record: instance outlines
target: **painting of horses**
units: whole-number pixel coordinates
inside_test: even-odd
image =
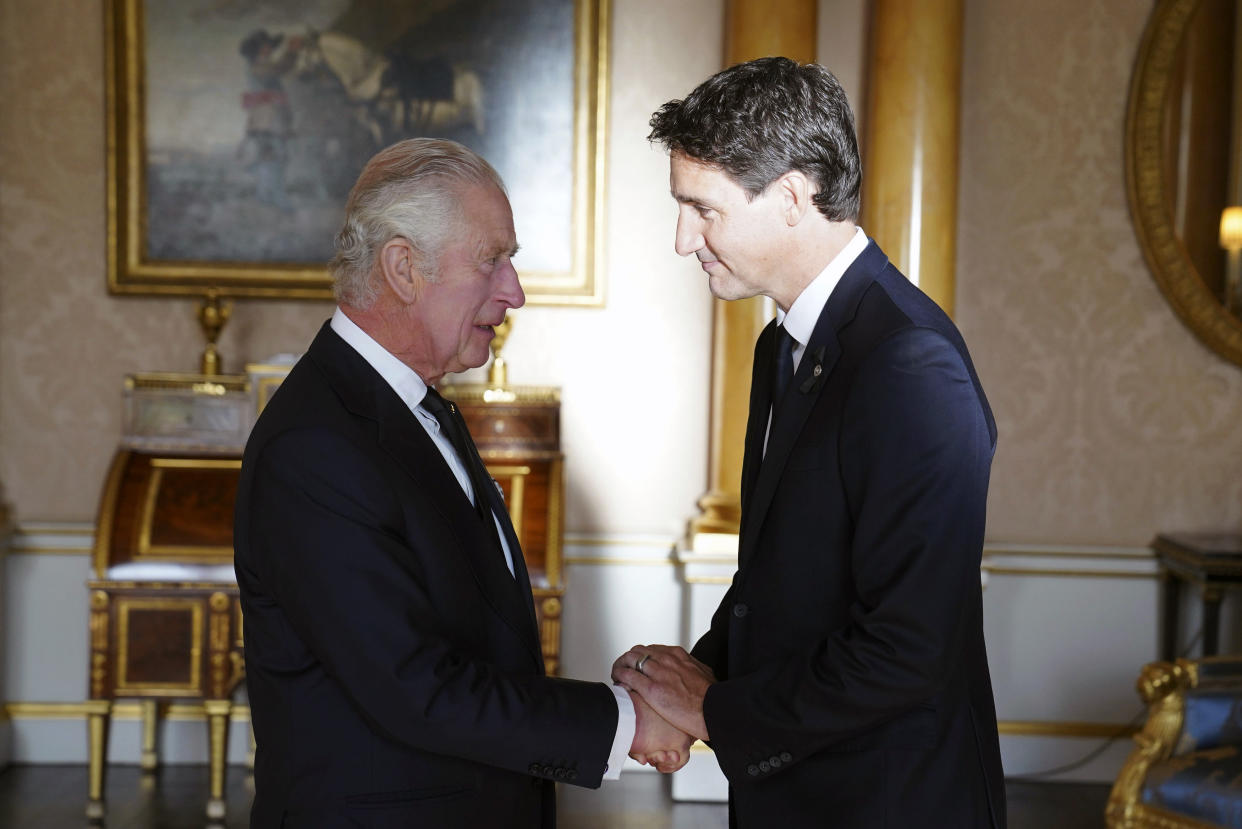
[[[250,276],[271,274],[326,296],[326,270],[350,187],[366,162],[377,150],[406,137],[429,136],[459,140],[494,164],[508,186],[522,253],[518,262],[533,302],[539,302],[542,278],[548,302],[599,295],[593,283],[595,126],[603,121],[592,81],[599,41],[583,36],[583,19],[598,22],[604,0],[110,0],[112,84],[110,133],[119,147],[109,189],[117,190],[116,229],[124,238],[118,246],[114,290],[141,293],[145,282],[168,288],[188,274],[192,286],[245,296]]]

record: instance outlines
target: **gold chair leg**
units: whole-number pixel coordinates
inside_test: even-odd
[[[248,730],[249,734],[249,749],[247,755],[247,766],[250,772],[253,773],[257,748],[257,741],[253,726],[253,721],[250,721]]]
[[[144,700],[140,703],[142,726],[142,745],[140,765],[144,773],[152,773],[156,771],[159,765],[158,750],[158,732],[159,726],[160,704],[157,700]]]
[[[107,745],[111,710],[111,702],[107,700],[93,700],[88,703],[88,749],[89,759],[88,782],[88,799],[86,807],[86,816],[91,823],[102,823],[105,811],[104,796]]]
[[[204,704],[208,720],[210,776],[209,795],[206,812],[209,820],[222,822],[225,816],[225,805],[224,792],[227,757],[228,729],[231,704],[229,700],[208,700]]]

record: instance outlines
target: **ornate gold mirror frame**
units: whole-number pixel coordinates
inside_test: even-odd
[[[1165,102],[1180,45],[1200,0],[1158,0],[1149,20],[1140,45],[1130,89],[1126,126],[1125,159],[1128,199],[1138,239],[1156,282],[1179,317],[1206,345],[1230,361],[1242,366],[1242,324],[1209,289],[1174,230],[1168,210],[1168,184],[1162,175],[1166,112]]]

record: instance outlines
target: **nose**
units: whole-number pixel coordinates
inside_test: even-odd
[[[676,252],[683,257],[694,253],[706,245],[696,219],[691,216],[687,216],[684,210],[679,213],[676,227],[674,244]]]
[[[516,270],[510,261],[506,261],[499,271],[499,280],[496,298],[510,308],[516,309],[522,307],[525,302],[525,296]]]

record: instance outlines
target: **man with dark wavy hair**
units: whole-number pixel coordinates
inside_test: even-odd
[[[851,110],[838,80],[818,65],[768,57],[729,68],[654,113],[650,138],[670,151],[671,192],[679,207],[676,252],[698,257],[716,298],[772,297],[779,310],[756,344],[743,470],[739,568],[707,631],[689,653],[675,646],[636,646],[615,662],[613,678],[642,695],[667,720],[711,745],[730,784],[731,825],[742,827],[1004,827],[1006,810],[995,713],[983,637],[980,565],[990,464],[996,441],[996,425],[963,340],[951,320],[897,270],[857,225],[861,171]]]

